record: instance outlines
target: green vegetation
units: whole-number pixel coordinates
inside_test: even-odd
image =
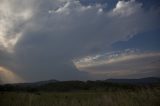
[[[16,92],[18,91],[6,92],[7,91],[0,92],[0,106],[160,106],[160,87],[156,87],[148,88],[142,87],[144,88],[131,89],[107,90],[102,92],[98,91],[83,91],[63,92],[48,92],[44,91],[28,92]]]

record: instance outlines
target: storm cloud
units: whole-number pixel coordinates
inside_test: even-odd
[[[117,1],[112,8],[107,10],[106,7],[111,4],[107,2],[103,4],[98,2],[93,4],[84,5],[80,1],[76,0],[2,0],[0,4],[0,64],[1,70],[5,68],[18,75],[24,79],[24,81],[33,81],[50,79],[65,80],[81,80],[92,79],[93,76],[89,73],[84,71],[80,71],[74,64],[73,60],[85,56],[98,54],[102,52],[111,52],[111,45],[119,41],[126,41],[130,39],[138,33],[159,28],[159,9],[157,8],[146,10],[143,7],[143,3],[135,0],[123,1]]]

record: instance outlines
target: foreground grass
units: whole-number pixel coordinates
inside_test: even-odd
[[[160,90],[159,88],[153,89],[146,89],[142,88],[144,89],[132,90],[126,90],[99,92],[76,92],[64,93],[44,92],[29,93],[25,92],[0,92],[0,106],[160,106]]]

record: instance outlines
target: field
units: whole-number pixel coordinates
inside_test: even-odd
[[[156,87],[157,88],[145,88],[133,90],[115,90],[99,92],[87,91],[67,92],[41,92],[14,92],[0,92],[0,106],[160,106],[160,88]]]

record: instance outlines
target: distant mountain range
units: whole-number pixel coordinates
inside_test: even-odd
[[[101,80],[97,80],[100,81],[112,83],[116,83],[127,84],[151,84],[160,83],[160,78],[156,77],[146,77],[148,78],[133,79],[113,79]],[[30,86],[39,86],[48,84],[52,83],[63,82],[67,82],[65,81],[59,81],[54,79],[52,80],[40,81],[36,82],[24,83],[19,83],[12,84],[10,85],[15,85]],[[0,84],[2,85],[1,81]]]
[[[17,85],[20,86],[18,85],[23,86],[31,86],[36,87],[45,85],[58,82],[60,81],[56,80],[53,79],[53,80],[40,81],[36,82],[24,83],[17,83],[12,85]]]
[[[43,81],[28,83],[24,83],[6,84],[1,84],[0,87],[0,91],[27,91],[31,92],[40,91],[47,91],[60,92],[77,91],[97,91],[115,90],[118,89],[133,89],[141,87],[149,87],[160,86],[160,78],[150,77],[146,78],[136,79],[109,79],[105,80],[87,81],[65,81],[51,80]]]

